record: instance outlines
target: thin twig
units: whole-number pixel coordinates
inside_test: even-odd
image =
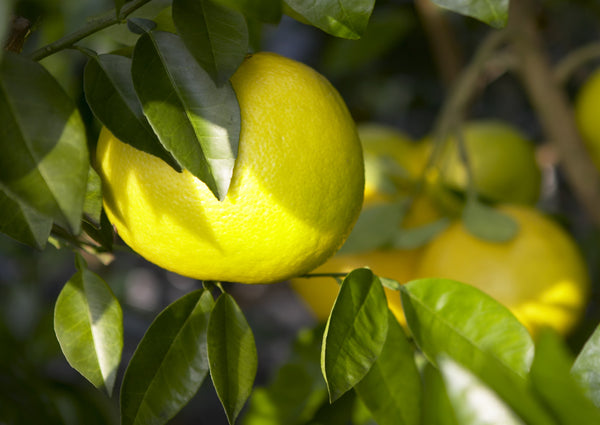
[[[600,59],[600,42],[594,42],[576,49],[567,54],[555,67],[554,73],[557,81],[564,85],[571,77],[576,70],[585,64],[591,61]]]
[[[114,11],[91,21],[85,26],[72,33],[67,35],[56,41],[40,48],[28,55],[30,59],[38,61],[57,52],[71,47],[77,42],[103,29],[122,22],[127,16],[147,3],[152,0],[134,0],[124,5],[121,9],[119,16]]]

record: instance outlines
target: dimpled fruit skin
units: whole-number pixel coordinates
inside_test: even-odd
[[[439,235],[426,247],[415,273],[415,277],[449,278],[473,285],[484,291],[509,308],[534,336],[544,326],[551,327],[563,334],[572,329],[584,310],[590,286],[585,264],[574,242],[558,225],[533,208],[511,206],[500,209],[519,223],[519,233],[507,243],[496,243],[480,240],[468,233],[460,222],[456,222]]]
[[[231,80],[240,104],[242,123],[238,155],[229,191],[220,203],[204,184],[186,171],[178,174],[162,161],[120,142],[105,129],[101,133],[97,151],[97,158],[104,185],[104,204],[108,216],[125,242],[146,259],[166,269],[197,279],[254,283],[272,283],[305,273],[326,261],[344,242],[358,216],[363,199],[364,173],[361,147],[353,121],[341,97],[325,78],[305,65],[272,53],[257,53],[246,59]]]

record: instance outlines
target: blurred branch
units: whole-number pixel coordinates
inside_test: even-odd
[[[560,160],[567,179],[576,197],[596,224],[600,226],[600,177],[589,156],[580,137],[575,121],[572,108],[564,91],[559,83],[544,51],[544,46],[536,24],[535,10],[538,4],[537,0],[519,0],[510,2],[509,28],[512,33],[514,50],[518,57],[518,72],[533,106],[537,112],[547,138],[556,148],[560,156]]]
[[[117,17],[115,9],[112,12],[91,21],[84,27],[70,34],[31,53],[28,57],[33,60],[38,61],[57,52],[71,47],[77,42],[107,27],[123,22],[127,16],[147,3],[152,0],[134,0],[125,4]]]
[[[569,52],[555,67],[555,77],[560,84],[565,84],[576,70],[588,62],[596,59],[600,59],[600,42],[594,42]]]
[[[415,6],[425,29],[433,52],[434,59],[441,77],[446,86],[450,86],[458,76],[463,66],[463,56],[453,30],[449,24],[442,10],[429,0],[415,0]]]

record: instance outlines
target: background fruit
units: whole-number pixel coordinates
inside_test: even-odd
[[[455,222],[426,247],[415,273],[415,277],[430,277],[449,278],[474,285],[507,306],[534,335],[542,326],[549,326],[564,334],[572,328],[580,317],[585,305],[590,285],[585,265],[576,245],[558,225],[533,208],[512,206],[500,208],[519,223],[519,232],[515,238],[506,243],[494,243],[478,239],[467,232],[459,221]]]
[[[575,103],[575,111],[576,121],[583,140],[597,168],[600,169],[600,122],[598,119],[598,108],[600,104],[600,70],[593,73],[587,80],[581,88],[577,96]]]
[[[523,134],[509,124],[495,120],[480,120],[466,123],[461,130],[478,195],[489,201],[495,202],[533,205],[538,200],[540,192],[541,173],[535,157],[534,145],[525,138]],[[437,175],[430,175],[428,180],[442,190],[446,188],[456,191],[465,192],[468,187],[468,176],[466,167],[460,157],[456,140],[452,137],[445,145],[437,165]],[[449,198],[449,194],[438,193],[437,198]],[[433,143],[428,137],[423,143]]]
[[[246,59],[232,79],[242,113],[242,125],[238,155],[229,192],[220,203],[204,184],[187,172],[177,173],[164,162],[120,142],[106,130],[102,132],[98,145],[97,158],[105,189],[105,207],[109,218],[127,244],[150,261],[175,272],[198,279],[258,283],[274,282],[305,273],[321,264],[337,250],[348,234],[360,211],[364,186],[362,154],[354,123],[338,93],[323,77],[309,67],[275,54],[257,53]]]

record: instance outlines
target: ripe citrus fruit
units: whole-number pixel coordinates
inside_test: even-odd
[[[427,157],[423,148],[401,132],[391,127],[368,123],[359,125],[359,133],[364,152],[366,172],[364,214],[376,205],[393,201],[395,197],[407,195],[408,185],[413,184],[423,170]],[[357,268],[368,267],[377,275],[404,283],[412,279],[414,270],[422,249],[381,249],[345,254],[339,253],[310,273],[347,273]],[[318,321],[326,321],[339,291],[339,286],[332,277],[314,277],[307,279],[300,278],[291,280],[292,287],[305,303]],[[406,227],[415,227],[439,218],[439,214],[428,198],[419,196],[414,200],[410,211],[401,224]],[[389,307],[401,324],[405,321],[398,292],[385,288]],[[389,225],[399,226],[400,222]]]
[[[541,327],[548,326],[563,334],[567,333],[578,320],[585,306],[590,284],[585,264],[574,242],[568,234],[554,222],[535,209],[523,206],[501,207],[501,210],[519,223],[519,233],[507,243],[497,243],[481,240],[467,232],[460,221],[455,222],[426,246],[415,273],[416,277],[432,277],[453,279],[476,286],[509,308],[534,336]]]
[[[575,100],[575,111],[576,121],[583,140],[597,168],[600,169],[600,124],[598,120],[598,108],[600,96],[600,70],[594,72],[586,81],[580,89]]]
[[[186,171],[179,174],[162,161],[119,141],[106,128],[102,131],[96,152],[104,187],[106,213],[124,241],[146,259],[166,269],[198,279],[252,283],[272,283],[308,272],[324,262],[342,245],[358,216],[363,199],[364,179],[362,151],[354,123],[341,97],[325,78],[305,65],[272,53],[257,53],[246,58],[231,80],[240,105],[242,123],[238,154],[229,191],[223,201],[219,202],[205,184]]]
[[[461,130],[468,159],[472,170],[475,187],[479,196],[491,202],[531,205],[535,204],[540,195],[541,173],[536,161],[534,145],[519,131],[507,123],[496,120],[481,120],[466,123]],[[452,138],[445,144],[438,163],[436,176],[428,176],[429,181],[439,185],[442,191],[447,188],[464,193],[468,187],[468,171],[460,157],[456,140]],[[441,199],[447,198],[448,194],[439,194]],[[424,143],[431,143],[430,139],[426,139]]]

